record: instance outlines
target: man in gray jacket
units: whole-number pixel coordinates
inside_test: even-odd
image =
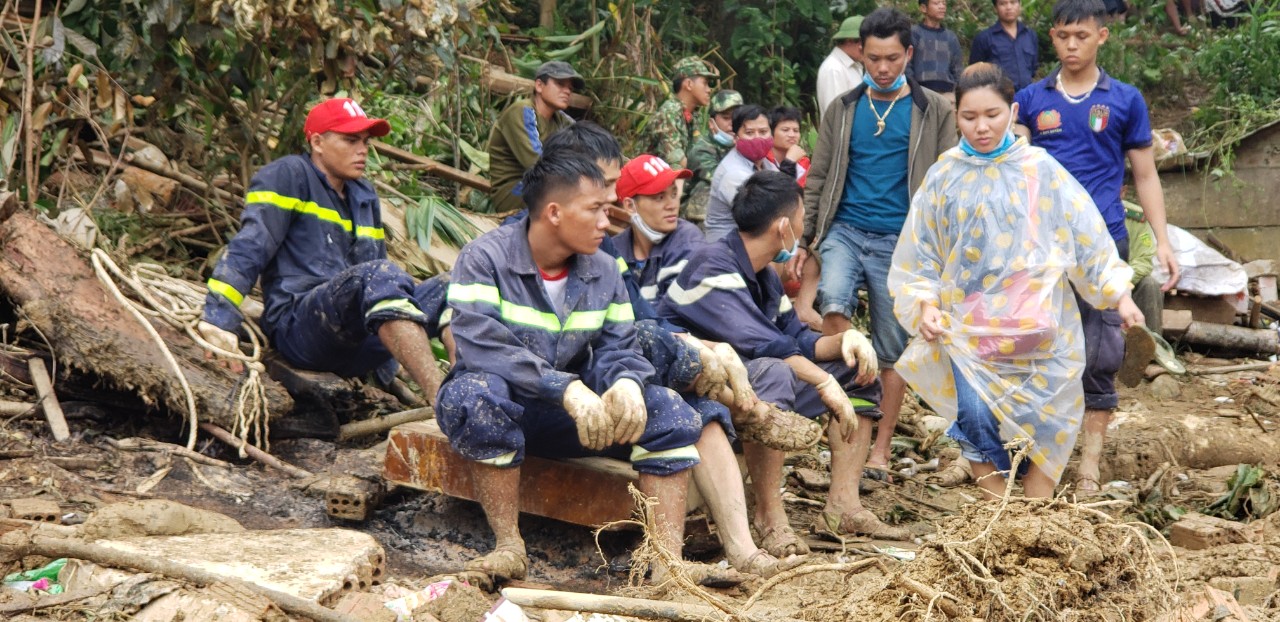
[[[791,268],[804,284],[797,306],[811,315],[816,293],[824,334],[833,335],[848,330],[860,288],[868,292],[872,340],[879,361],[884,392],[881,407],[884,417],[867,465],[879,467],[888,466],[890,442],[905,391],[903,379],[892,369],[906,345],[907,336],[896,320],[886,282],[890,261],[909,208],[910,199],[930,167],[942,153],[957,143],[954,107],[948,99],[906,78],[905,71],[912,55],[910,19],[897,9],[879,8],[865,18],[860,28],[866,69],[863,84],[840,97],[823,118],[807,184],[805,229],[801,250]]]

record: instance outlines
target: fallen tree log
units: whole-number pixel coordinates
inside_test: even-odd
[[[0,286],[50,342],[61,368],[89,371],[114,388],[134,392],[150,406],[159,406],[176,413],[187,413],[186,398],[166,359],[140,323],[108,293],[86,261],[54,232],[24,212],[17,213],[0,224]],[[205,358],[203,348],[163,323],[152,323],[173,354],[193,392],[200,417],[229,428],[236,421],[234,392],[239,376]],[[293,400],[279,384],[264,377],[269,412],[280,416],[293,408]]]
[[[1280,354],[1280,334],[1272,330],[1247,328],[1230,325],[1193,321],[1181,339],[1188,343],[1214,347],[1237,352],[1253,354]]]
[[[1220,417],[1212,413],[1175,416],[1165,413],[1116,412],[1105,446],[1100,466],[1103,481],[1122,480],[1133,482],[1143,481],[1159,468],[1162,463],[1171,463],[1195,469],[1208,469],[1225,465],[1274,463],[1280,454],[1280,434],[1259,434],[1248,419]]]

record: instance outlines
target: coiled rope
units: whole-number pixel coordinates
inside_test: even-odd
[[[187,448],[194,450],[197,437],[198,413],[193,392],[181,368],[165,342],[145,316],[159,318],[177,330],[181,330],[207,351],[221,358],[243,362],[247,372],[235,388],[234,409],[235,421],[231,432],[244,442],[268,450],[269,415],[264,382],[262,378],[265,368],[261,361],[262,347],[266,340],[259,327],[247,318],[242,321],[250,338],[251,354],[223,349],[205,340],[196,328],[201,320],[206,292],[203,288],[189,282],[169,276],[160,265],[148,263],[134,264],[127,275],[105,251],[95,248],[92,252],[92,261],[98,278],[142,325],[160,349],[180,384],[186,399],[188,432]],[[144,302],[140,303],[126,297],[117,285],[117,281],[125,284]],[[242,443],[239,453],[242,458],[246,455]]]

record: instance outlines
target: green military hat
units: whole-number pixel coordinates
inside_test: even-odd
[[[719,114],[733,108],[744,105],[744,100],[740,93],[734,90],[725,89],[717,92],[713,95],[710,101],[710,112],[713,114]]]
[[[832,37],[833,41],[850,40],[854,40],[861,39],[860,29],[864,17],[860,15],[855,15],[847,18],[842,22],[840,27]]]
[[[689,56],[681,59],[675,63],[671,77],[673,80],[679,78],[687,78],[701,76],[708,78],[719,78],[719,72],[715,67],[698,57],[694,56]]]

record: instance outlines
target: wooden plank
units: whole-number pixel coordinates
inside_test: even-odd
[[[60,442],[70,438],[70,433],[63,411],[53,390],[52,383],[47,369],[43,360],[38,357],[33,357],[28,360],[29,370],[46,419],[56,441]]]
[[[459,183],[485,192],[489,191],[491,186],[489,181],[476,175],[393,146],[374,140],[370,144],[380,153],[397,160],[418,166],[424,173]]]
[[[638,481],[638,474],[625,462],[609,458],[595,457],[556,460],[527,456],[521,468],[520,511],[585,526],[596,526],[609,522],[630,519],[635,504],[627,492],[627,484]],[[474,501],[478,500],[471,475],[472,462],[454,452],[435,420],[398,425],[390,433],[384,465],[384,478],[394,484]],[[689,498],[690,504],[696,506],[698,501],[691,486]]]
[[[1236,316],[1236,311],[1231,302],[1222,297],[1201,297],[1185,295],[1165,295],[1164,310],[1186,310],[1191,312],[1193,321],[1229,325],[1234,323]]]

